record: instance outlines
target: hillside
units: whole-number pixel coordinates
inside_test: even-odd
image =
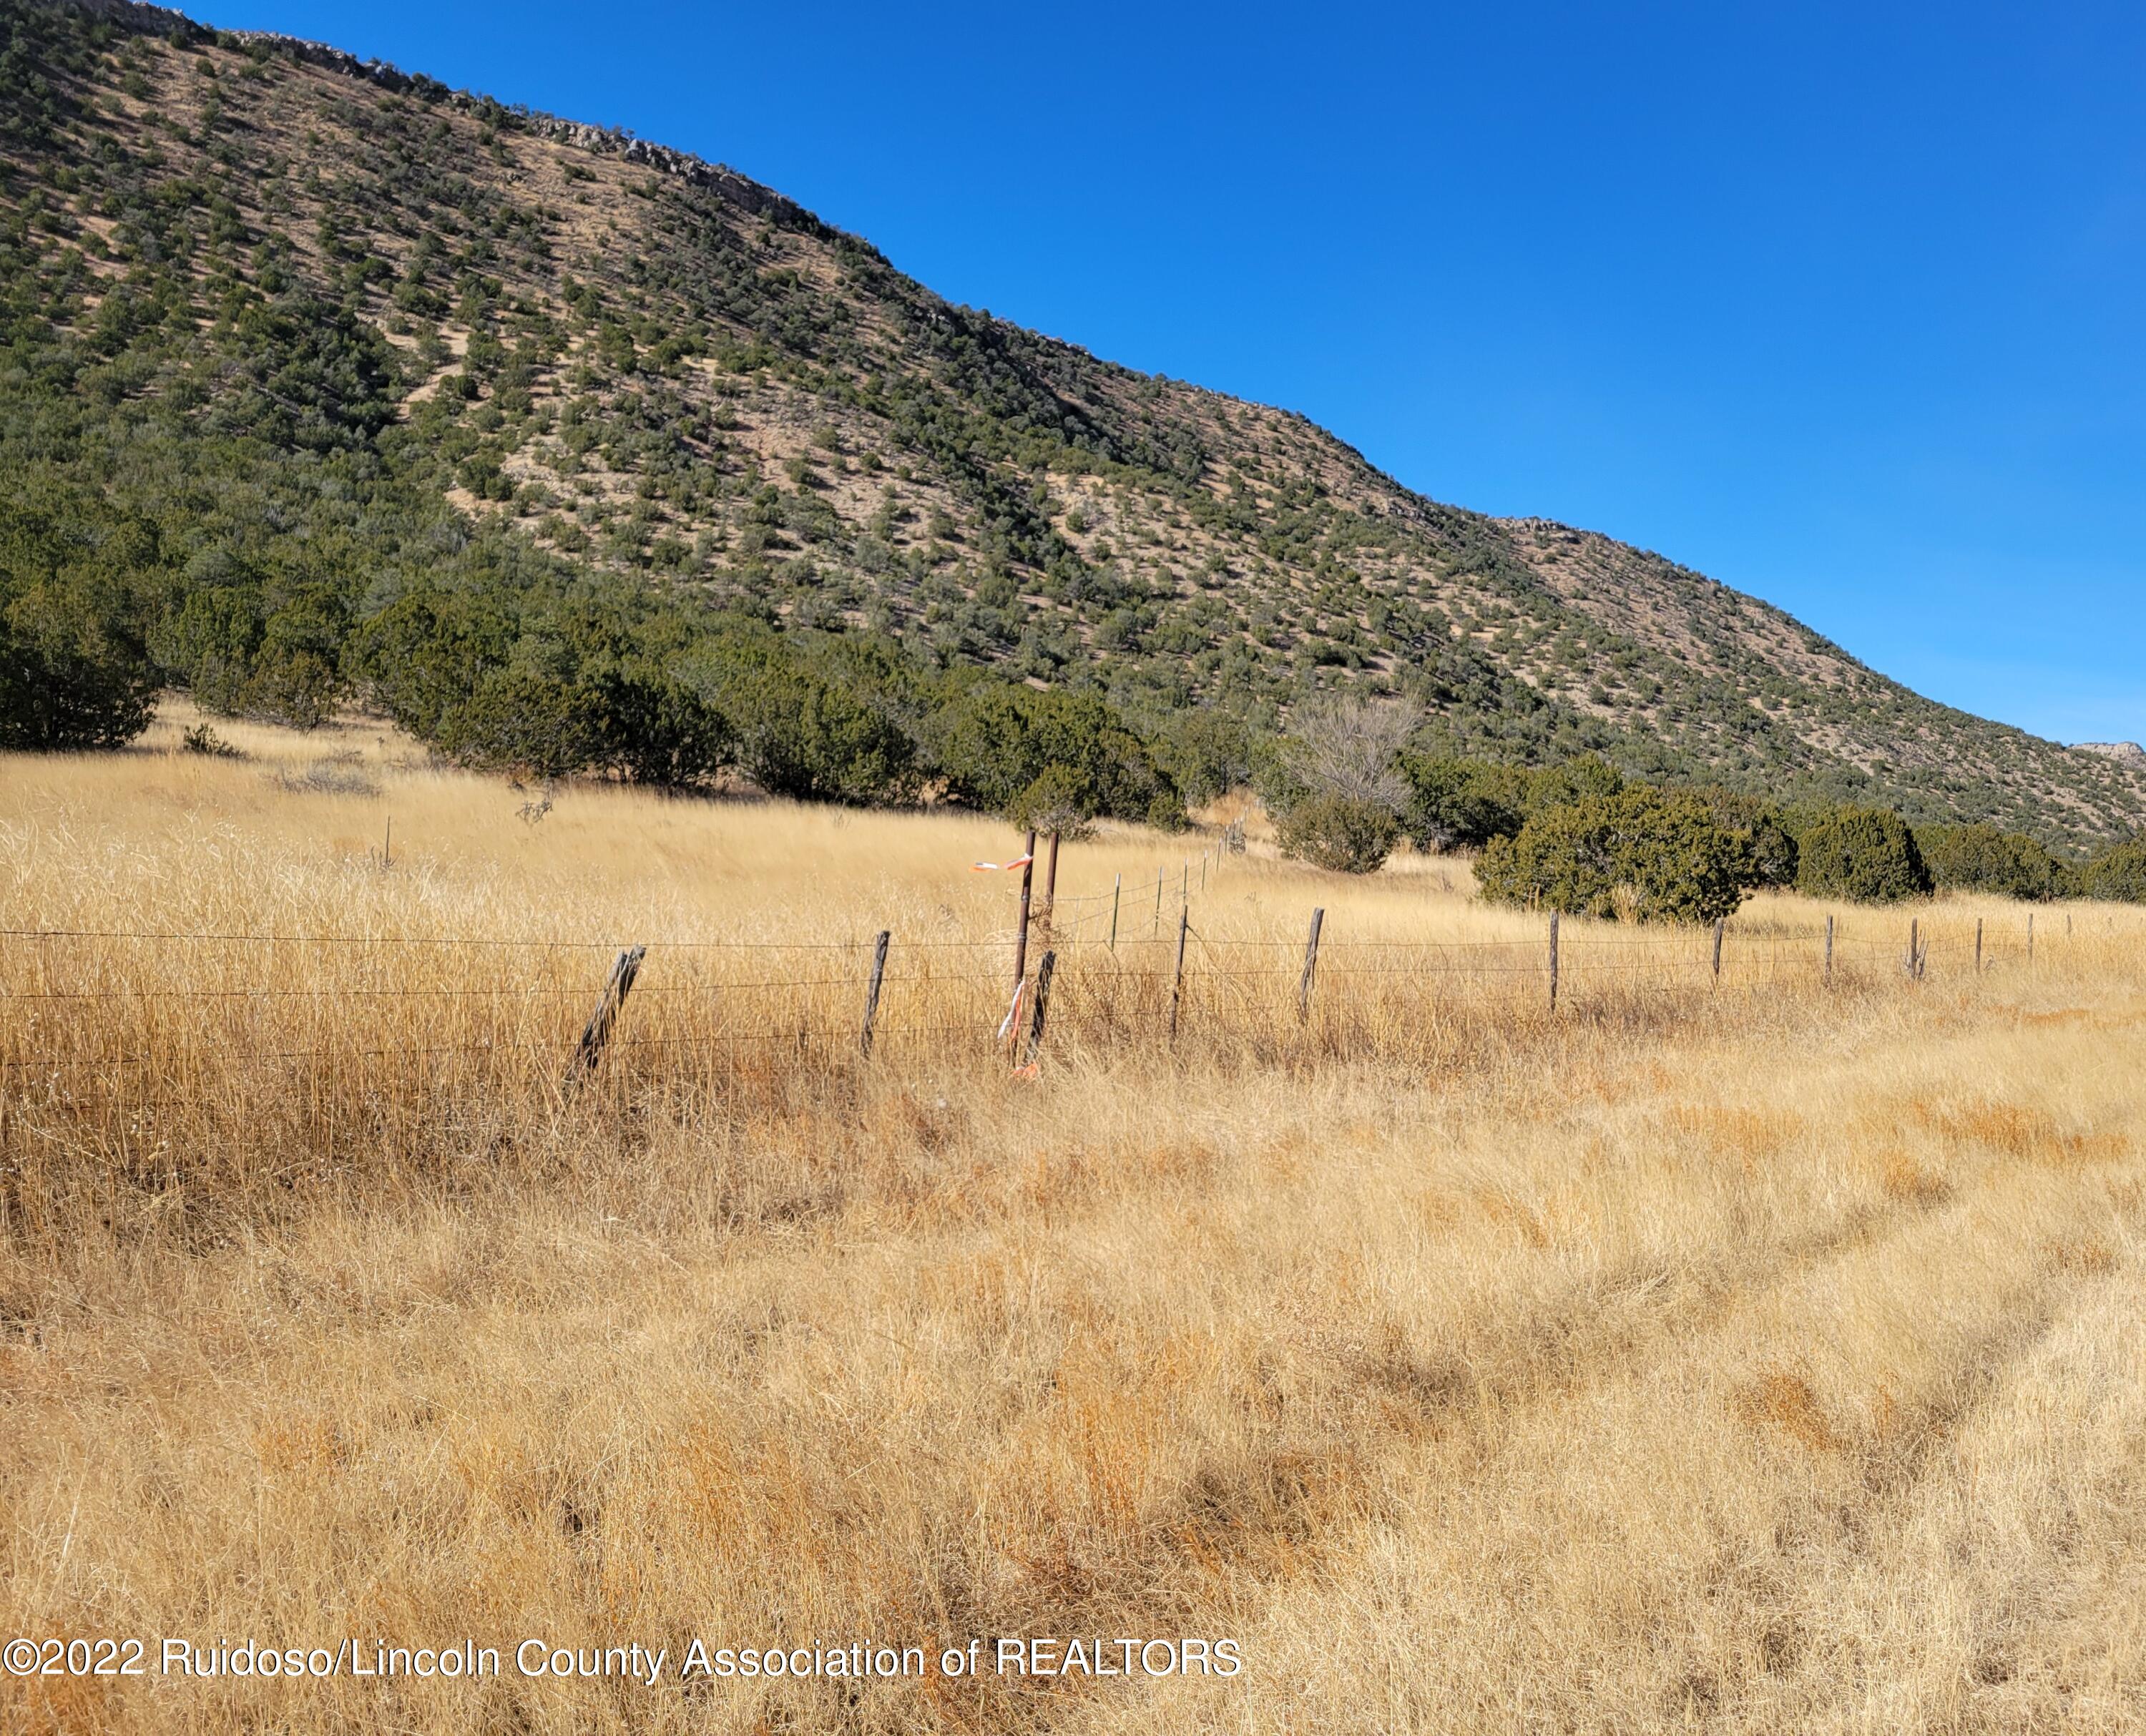
[[[294,715],[347,676],[352,636],[415,586],[504,597],[651,596],[686,609],[758,616],[793,635],[863,635],[936,666],[991,665],[1028,681],[1095,688],[1140,728],[1205,704],[1270,721],[1310,691],[1351,684],[1420,698],[1445,742],[1534,760],[1593,747],[1634,771],[1785,795],[1879,799],[1920,820],[1996,820],[2074,848],[2146,821],[2146,766],[2054,745],[1921,699],[1774,609],[1655,556],[1541,520],[1498,521],[1412,494],[1302,417],[1133,372],[932,295],[872,249],[746,177],[641,141],[518,110],[308,44],[207,31],[153,7],[0,0],[0,479],[16,574],[83,566],[121,590],[172,680]],[[522,616],[514,656],[541,676],[557,654]]]

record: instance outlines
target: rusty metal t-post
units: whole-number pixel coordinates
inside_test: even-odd
[[[1031,827],[1027,832],[1020,896],[1019,917],[1012,979],[1013,991],[1017,993],[1025,980],[1030,925],[1034,853],[1036,837],[1036,831]]]
[[[1051,943],[1053,916],[1055,909],[1055,890],[1061,834],[1055,826],[1050,834],[1041,913],[1037,925],[1039,933],[1046,946]]]

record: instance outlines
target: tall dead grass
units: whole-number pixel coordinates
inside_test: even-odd
[[[973,1636],[1235,1635],[1248,1662],[1238,1679],[667,1684],[7,1681],[0,1706],[26,1729],[2135,1729],[2142,1675],[2138,1483],[2140,945],[2119,912],[2039,912],[2032,970],[2016,907],[1943,905],[1926,977],[1904,975],[1905,918],[1839,910],[1834,980],[1821,980],[1817,907],[1766,899],[1733,924],[1717,985],[1706,941],[1565,925],[1554,1017],[1539,924],[1466,902],[1465,869],[1430,862],[1347,885],[1256,857],[1190,873],[1189,967],[1174,1045],[1166,1029],[1186,841],[1123,832],[1066,851],[1051,1022],[1036,1076],[1017,1076],[1001,1045],[1012,918],[1004,831],[961,817],[862,816],[572,789],[532,825],[522,791],[430,769],[386,736],[321,742],[233,728],[247,761],[165,753],[7,765],[0,785],[0,898],[17,933],[0,940],[5,1236],[0,1242],[0,1631],[556,1644],[964,1644]],[[561,1066],[616,944],[651,947],[612,1051],[586,1089],[561,1092]],[[874,1060],[856,1050],[871,935],[896,935]],[[381,794],[287,786],[282,766],[354,753]],[[1160,915],[1121,896],[1115,950],[1093,920],[1111,885],[1170,867]],[[1309,1020],[1298,1018],[1304,927],[1315,903],[1329,910]],[[1989,970],[1963,969],[1979,917]]]

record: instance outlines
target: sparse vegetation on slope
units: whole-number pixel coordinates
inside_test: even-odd
[[[0,498],[15,503],[0,546],[0,694],[66,692],[63,710],[7,725],[13,741],[131,727],[132,694],[174,681],[217,711],[313,721],[354,690],[380,696],[426,737],[482,758],[572,756],[644,776],[688,777],[735,747],[786,787],[875,798],[928,772],[931,736],[892,680],[877,682],[868,710],[927,752],[912,765],[866,721],[822,713],[836,759],[738,729],[707,673],[735,669],[741,620],[781,630],[790,666],[829,682],[827,642],[896,643],[920,676],[966,671],[1094,693],[1158,763],[1198,771],[1227,730],[1267,731],[1288,710],[1333,687],[1402,696],[1430,719],[1420,750],[1544,763],[1596,750],[1634,774],[1809,801],[1893,804],[1918,824],[1991,821],[2074,849],[2119,838],[2146,818],[2146,774],[2131,762],[2069,751],[1919,700],[1769,608],[1651,556],[1538,521],[1500,522],[1409,494],[1301,418],[1130,372],[931,295],[864,244],[727,170],[299,44],[208,31],[121,1],[0,0]],[[540,682],[575,690],[543,729],[499,737]],[[422,669],[394,666],[421,616],[442,639]]]

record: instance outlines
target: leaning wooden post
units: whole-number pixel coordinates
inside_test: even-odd
[[[1920,978],[1919,955],[1919,919],[1911,919],[1910,938],[1907,962],[1908,974],[1914,978]]]
[[[1018,993],[1025,978],[1030,925],[1034,854],[1036,834],[1031,827],[1026,835],[1019,908],[1019,924],[1016,937],[1012,980],[1014,992]]]
[[[625,1000],[638,974],[646,948],[638,945],[618,952],[599,1000],[589,1019],[562,1080],[562,1089],[570,1090],[596,1066]]]
[[[1156,895],[1153,932],[1158,938],[1160,935],[1160,920],[1162,905],[1165,871],[1160,865],[1157,870]]]
[[[1829,913],[1826,919],[1824,953],[1823,980],[1829,985],[1833,973],[1835,919],[1834,914]]]
[[[1979,917],[1976,926],[1974,951],[1974,968],[1978,975],[1981,973],[1983,967],[1984,942],[1984,919]]]
[[[1055,950],[1047,950],[1041,958],[1025,1060],[1026,1064],[1033,1064],[1036,1060],[1044,1034],[1056,960]]]
[[[1060,840],[1060,831],[1054,827],[1050,836],[1041,915],[1036,926],[1046,946],[1051,940],[1053,915],[1055,909],[1055,889]]]
[[[1560,965],[1560,913],[1553,910],[1550,916],[1549,942],[1549,1004],[1551,1012],[1555,1012],[1558,1000]]]
[[[1717,918],[1713,926],[1712,940],[1712,975],[1714,983],[1718,985],[1721,973],[1724,936],[1725,926],[1725,918]]]
[[[1190,859],[1185,858],[1181,867],[1180,901],[1181,906],[1189,908],[1190,879],[1189,874]]]
[[[891,940],[891,931],[882,930],[876,935],[860,1040],[861,1054],[868,1060],[872,1054],[876,1015],[881,996],[885,966]]]
[[[1113,901],[1109,945],[1113,953],[1118,932],[1120,909],[1122,888],[1122,871],[1114,875]]]
[[[1189,930],[1189,908],[1180,911],[1180,925],[1177,944],[1168,1035],[1173,1041],[1177,1033],[1181,1000],[1186,939]]]
[[[1312,914],[1300,983],[1299,1014],[1300,1023],[1308,1020],[1310,1002],[1314,984],[1317,956],[1324,915],[1323,907],[1316,907]]]

